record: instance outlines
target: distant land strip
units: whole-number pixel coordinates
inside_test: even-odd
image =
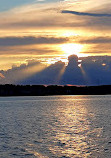
[[[57,85],[46,85],[48,86],[42,85],[15,85],[7,84],[5,85],[0,85],[0,96],[40,96],[57,95],[102,95],[111,94],[111,85],[92,86],[73,86],[63,85],[65,86]]]

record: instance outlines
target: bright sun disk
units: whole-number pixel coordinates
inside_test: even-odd
[[[66,56],[70,56],[70,55],[74,54],[78,56],[81,56],[80,52],[82,51],[83,45],[79,44],[70,43],[68,44],[64,44],[60,46],[62,51],[63,51]]]

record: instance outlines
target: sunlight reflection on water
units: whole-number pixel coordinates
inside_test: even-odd
[[[22,97],[0,98],[0,153],[2,158],[20,157],[25,158],[78,158],[110,158],[111,154],[111,110],[110,106],[111,98],[110,96],[54,96],[50,97]]]

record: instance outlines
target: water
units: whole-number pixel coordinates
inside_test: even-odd
[[[48,96],[46,97],[14,97],[0,98],[0,158],[110,158],[111,156],[111,96]]]

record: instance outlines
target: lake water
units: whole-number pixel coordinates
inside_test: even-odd
[[[111,156],[111,96],[105,95],[107,96],[56,96],[34,97],[14,97],[0,98],[0,158],[110,158]]]

